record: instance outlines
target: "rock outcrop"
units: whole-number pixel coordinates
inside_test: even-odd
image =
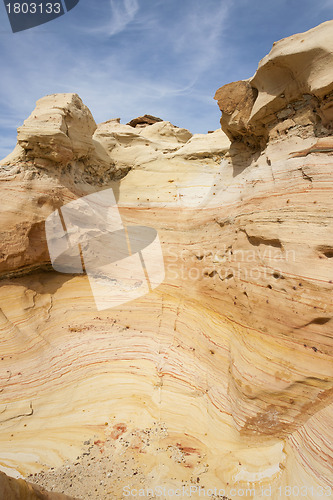
[[[11,271],[24,272],[30,269],[46,267],[49,261],[45,237],[45,216],[69,201],[94,191],[97,186],[102,187],[125,174],[119,172],[100,142],[94,140],[93,135],[97,127],[91,113],[76,94],[57,94],[40,99],[31,115],[18,130],[18,142],[14,151],[1,162],[0,178],[2,182],[3,209],[1,215],[1,234],[2,248],[0,256],[0,275]]]
[[[112,498],[123,498],[126,485],[137,489],[161,487],[172,490],[191,484],[193,499],[216,487],[215,498],[243,499],[245,491],[273,498],[314,498],[331,495],[333,484],[333,365],[332,361],[333,283],[332,69],[330,65],[333,21],[276,43],[252,79],[225,86],[216,93],[222,113],[222,131],[193,135],[162,120],[140,129],[112,119],[94,128],[91,116],[82,103],[76,130],[63,126],[68,107],[78,109],[77,95],[47,97],[51,111],[44,110],[40,122],[41,134],[29,119],[19,132],[19,149],[2,163],[3,234],[0,295],[2,348],[0,360],[0,466],[5,472],[23,476],[53,467],[60,470],[66,459],[73,474],[71,493],[83,498],[81,480],[74,480],[74,468],[101,459],[101,479]],[[97,312],[86,275],[59,274],[51,270],[42,225],[51,212],[76,198],[112,186],[124,225],[152,226],[158,232],[164,256],[165,281],[143,297],[116,308]],[[102,475],[107,459],[113,464],[109,483]],[[99,169],[94,162],[100,150],[106,159]],[[66,104],[56,112],[51,103],[60,99]]]
[[[262,149],[268,141],[273,139],[278,135],[286,133],[290,128],[299,126],[303,131],[303,138],[312,136],[325,137],[332,132],[333,106],[333,86],[331,73],[329,69],[333,62],[332,22],[328,21],[322,24],[319,29],[313,29],[306,33],[300,33],[275,43],[270,53],[260,61],[257,71],[253,78],[246,81],[235,82],[218,89],[215,96],[222,112],[221,126],[230,139],[240,141]]]
[[[256,252],[257,277],[251,276],[252,263],[248,268],[247,278],[234,289],[236,302],[241,302],[238,319],[255,331],[267,332],[271,342],[274,337],[278,345],[289,344],[289,354],[283,354],[284,361],[293,368],[285,370],[287,379],[278,381],[277,372],[264,383],[264,377],[258,378],[258,388],[255,382],[260,364],[258,354],[250,354],[250,347],[243,352],[247,360],[243,370],[235,362],[236,377],[232,377],[230,392],[233,396],[234,416],[242,433],[253,434],[289,435],[312,415],[331,402],[333,393],[332,364],[332,242],[329,228],[332,228],[332,167],[333,146],[332,129],[333,89],[332,74],[329,70],[333,49],[332,22],[327,22],[317,28],[276,43],[269,55],[260,62],[257,72],[251,80],[227,85],[215,93],[222,111],[221,128],[233,139],[228,165],[233,171],[234,178],[223,193],[230,192],[230,202],[239,203],[240,197],[242,210],[231,208],[232,214],[219,220],[232,244],[233,254]],[[312,356],[311,366],[304,365],[308,350]],[[242,346],[235,346],[235,357],[239,358]],[[268,355],[262,355],[263,371]],[[240,300],[242,287],[245,298]]]
[[[133,127],[142,128],[143,128],[149,125],[155,124],[155,123],[163,121],[162,119],[151,115],[146,114],[143,116],[141,116],[131,120],[131,121],[126,124]]]
[[[15,479],[7,476],[0,471],[0,489],[1,497],[5,500],[75,500],[74,498],[69,496],[57,493],[52,493],[48,492],[36,485],[27,482],[21,479]]]
[[[44,97],[38,101],[35,109],[22,126],[18,128],[18,144],[14,152],[1,163],[10,165],[22,163],[44,169],[63,171],[71,169],[73,176],[78,175],[86,181],[91,181],[96,184],[97,176],[103,174],[109,179],[114,176],[113,166],[107,154],[99,144],[94,142],[92,136],[97,127],[95,122],[89,110],[76,94],[58,94]]]

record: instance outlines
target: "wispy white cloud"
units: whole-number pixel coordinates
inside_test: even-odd
[[[99,22],[92,24],[90,18],[83,19],[79,26],[74,27],[75,31],[80,32],[85,32],[86,34],[93,35],[100,37],[112,37],[124,31],[128,26],[131,23],[135,20],[139,9],[139,4],[138,0],[108,0],[108,6]]]
[[[124,30],[129,23],[134,19],[139,9],[138,0],[110,0],[111,8],[111,22],[109,36],[114,35]]]
[[[215,57],[217,53],[221,48],[220,43],[230,6],[230,1],[226,0],[217,4],[216,2],[208,7],[204,2],[197,3],[196,8],[190,10],[176,25],[172,34],[174,47],[177,53],[185,53],[199,55],[200,59],[200,65],[209,66],[213,57]]]
[[[118,47],[100,48],[82,26],[76,30],[90,37],[91,47],[87,46],[80,50],[70,50],[71,37],[61,37],[52,32],[40,42],[41,35],[32,31],[16,38],[14,46],[9,39],[2,41],[3,56],[0,101],[0,107],[11,120],[5,127],[16,128],[32,111],[36,100],[46,94],[58,92],[77,92],[90,108],[97,122],[118,116],[127,121],[140,114],[148,113],[155,114],[195,131],[204,131],[215,126],[208,123],[212,108],[208,104],[214,105],[213,98],[195,86],[200,75],[214,64],[219,51],[218,41],[227,12],[226,5],[214,12],[205,13],[205,8],[194,0],[192,11],[186,11],[170,23],[150,10],[139,12],[138,0],[112,0],[113,22],[109,27],[108,33],[119,33],[134,20],[135,30],[134,38],[140,38],[141,42],[136,44],[130,37]],[[27,53],[34,54],[34,59],[39,64],[33,64]],[[219,112],[216,108],[216,127],[218,127]]]
[[[37,99],[47,94],[58,92],[77,92],[90,108],[97,122],[120,116],[123,122],[144,113],[154,114],[196,132],[204,132],[219,127],[220,112],[213,98],[216,89],[224,83],[250,76],[244,73],[244,65],[251,66],[245,59],[244,53],[250,54],[256,65],[266,47],[271,45],[263,36],[270,36],[262,12],[269,9],[263,0],[259,0],[255,8],[250,0],[160,0],[98,0],[98,2],[80,2],[76,9],[43,27],[16,34],[1,32],[1,24],[8,30],[8,20],[0,17],[0,56],[1,68],[0,91],[0,130],[4,131],[0,145],[0,151],[6,148],[5,141],[16,134],[16,129],[33,109]],[[251,34],[259,26],[266,27],[262,34],[263,40],[243,50],[243,44],[249,43],[247,37],[247,8],[251,19]],[[311,12],[304,8],[303,16],[315,23],[314,12],[318,5],[314,5]],[[305,22],[293,15],[293,23],[298,23],[296,31],[301,31]],[[274,4],[276,8],[290,10],[289,1]],[[330,5],[333,0],[320,0],[319,5]],[[311,0],[303,0],[309,6]]]

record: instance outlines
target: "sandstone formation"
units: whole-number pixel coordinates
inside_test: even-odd
[[[99,459],[102,465],[94,469],[100,484],[91,492],[97,498],[124,498],[124,488],[166,488],[162,498],[173,498],[169,490],[192,485],[192,498],[202,498],[198,487],[215,491],[213,498],[242,499],[251,488],[251,496],[284,499],[331,497],[333,485],[333,365],[332,361],[333,285],[332,68],[331,70],[333,21],[276,43],[251,80],[230,84],[217,91],[223,131],[193,135],[162,120],[144,127],[122,125],[117,118],[96,126],[89,112],[75,94],[49,96],[39,101],[36,109],[18,132],[18,147],[1,165],[2,214],[0,311],[2,350],[0,360],[0,467],[6,474],[23,476],[54,467],[43,475],[43,484],[51,490],[55,473],[65,467],[72,471],[69,495],[88,498],[82,491],[86,471]],[[150,226],[158,231],[164,256],[165,280],[159,287],[140,298],[116,308],[97,312],[86,275],[60,274],[51,270],[43,224],[52,211],[77,198],[112,186],[124,225]]]
[[[111,175],[112,165],[108,156],[99,144],[94,143],[92,136],[97,127],[95,122],[89,110],[76,94],[59,94],[44,97],[38,101],[35,109],[28,119],[24,122],[23,126],[18,128],[18,159],[29,164],[29,160],[36,166],[43,169],[55,169],[58,165],[62,170],[71,168],[74,174],[80,175],[81,179],[88,181],[92,179],[95,185],[98,175]],[[10,156],[10,163],[16,162]]]
[[[141,128],[163,121],[162,119],[151,115],[145,114],[145,115],[131,120],[127,125],[129,125],[135,128],[136,127]]]
[[[7,476],[0,471],[0,486],[1,498],[8,500],[71,500],[75,500],[73,498],[66,495],[55,493],[50,493],[36,485],[28,483],[21,479],[15,479]]]
[[[231,139],[241,140],[250,144],[265,146],[267,140],[272,139],[272,134],[284,134],[293,126],[305,127],[310,136],[314,132],[317,137],[332,132],[333,109],[332,98],[332,76],[329,68],[332,67],[333,59],[332,23],[330,21],[320,25],[320,29],[314,29],[307,32],[298,34],[275,43],[270,53],[260,61],[257,72],[250,80],[231,83],[217,90],[215,97],[218,101],[222,114],[221,124],[223,129]]]

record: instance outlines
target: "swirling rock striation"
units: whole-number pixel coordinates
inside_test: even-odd
[[[84,443],[92,442],[101,461],[112,460],[115,472],[110,498],[122,498],[124,486],[177,488],[185,484],[220,490],[219,496],[240,500],[248,487],[260,498],[263,488],[274,498],[312,498],[331,494],[333,471],[333,366],[332,362],[333,282],[332,71],[332,21],[314,29],[276,43],[251,80],[226,85],[216,93],[222,113],[222,130],[196,135],[162,120],[143,127],[132,127],[114,119],[94,127],[91,116],[75,95],[48,96],[39,127],[33,128],[34,117],[19,132],[19,148],[2,163],[3,236],[1,253],[0,326],[2,349],[0,360],[0,465],[6,473],[26,475],[88,455]],[[42,223],[54,209],[76,198],[112,186],[124,225],[144,225],[158,229],[167,274],[163,283],[144,297],[113,309],[97,312],[86,275],[63,275],[50,270]],[[66,130],[64,116],[72,105],[81,118]],[[99,150],[108,159],[98,168],[94,162]],[[59,99],[64,104],[59,112],[53,106]]]

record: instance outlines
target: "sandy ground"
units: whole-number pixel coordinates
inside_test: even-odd
[[[97,440],[89,440],[84,443],[85,450],[73,463],[67,462],[57,469],[53,468],[36,474],[29,475],[26,479],[31,482],[39,485],[50,491],[64,493],[80,500],[91,499],[97,500],[126,498],[121,493],[122,485],[129,483],[132,486],[134,482],[137,488],[142,488],[145,481],[145,477],[142,471],[139,471],[136,466],[134,457],[127,457],[116,464],[112,458],[115,452],[115,445],[113,439],[109,439],[102,443]]]
[[[181,481],[182,485],[194,484],[203,486],[204,478],[191,473],[191,468],[182,469],[182,465],[186,466],[191,458],[179,448],[162,443],[168,435],[165,426],[158,424],[151,428],[127,432],[124,423],[107,430],[105,440],[101,441],[97,438],[84,442],[82,454],[73,462],[65,462],[60,468],[54,468],[30,475],[25,479],[50,491],[66,494],[80,500],[92,499],[97,500],[121,500],[135,497],[122,490],[127,486],[138,491],[154,483],[154,479],[158,481],[151,465],[153,461],[156,466],[156,453],[160,454],[163,468],[163,460],[169,461],[169,470],[176,470],[179,466],[183,472],[187,471],[187,478]],[[169,496],[147,494],[145,498],[169,499]],[[209,500],[231,500],[226,497],[212,495]],[[177,477],[170,477],[171,482]],[[136,498],[143,497],[136,494]],[[141,461],[137,460],[140,455]]]

